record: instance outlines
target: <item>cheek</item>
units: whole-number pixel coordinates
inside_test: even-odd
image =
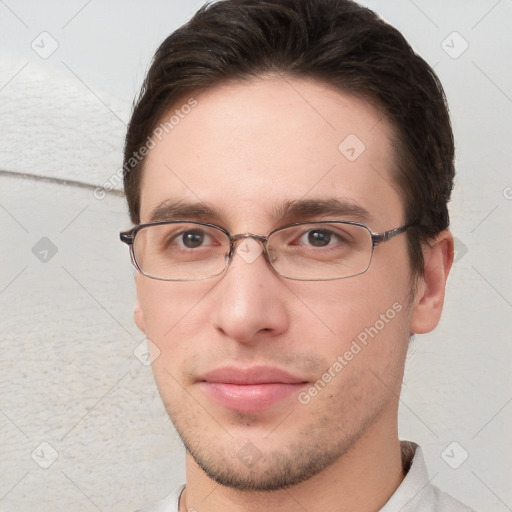
[[[397,309],[406,310],[408,301],[408,283],[401,274],[392,274],[375,276],[369,273],[344,280],[326,282],[312,290],[311,294],[296,294],[302,296],[326,325],[330,327],[334,335],[343,337],[354,336],[361,330],[374,324],[382,314],[392,316]]]
[[[137,295],[146,330],[147,337],[153,340],[153,338],[160,338],[157,334],[162,332],[165,328],[167,315],[162,314],[163,310],[167,309],[170,296],[164,284],[153,281],[143,276],[137,276]]]
[[[190,350],[193,345],[191,341],[205,326],[207,298],[209,292],[216,283],[212,281],[184,282],[169,282],[153,280],[142,276],[137,276],[137,295],[145,326],[145,333],[147,338],[157,345],[161,353],[160,362],[177,361],[178,355],[184,351]]]
[[[348,370],[346,377],[353,372],[357,374],[372,368],[378,375],[388,373],[392,381],[398,375],[407,349],[409,334],[410,317],[409,304],[409,283],[403,272],[392,271],[387,274],[379,272],[378,276],[368,273],[349,279],[325,283],[320,293],[319,288],[304,301],[309,303],[325,325],[329,328],[330,333],[321,339],[317,347],[318,352],[322,351],[322,359],[330,366],[341,357],[343,366]],[[307,319],[302,318],[302,333],[311,332]]]

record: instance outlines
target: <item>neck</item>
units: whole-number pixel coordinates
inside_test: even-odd
[[[187,486],[181,497],[180,511],[199,510],[203,512],[217,512],[227,510],[234,512],[252,512],[264,510],[268,512],[286,512],[301,509],[310,512],[346,512],[356,510],[360,512],[374,512],[382,508],[400,484],[404,476],[396,423],[390,423],[387,417],[369,427],[344,455],[320,473],[301,483],[291,487],[270,492],[242,491],[225,487],[211,480],[187,452]],[[385,425],[392,424],[392,428],[385,429]]]

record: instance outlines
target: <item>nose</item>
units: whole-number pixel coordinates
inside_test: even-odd
[[[286,308],[285,289],[280,279],[271,268],[264,255],[262,243],[253,237],[240,237],[236,242],[233,258],[230,266],[215,289],[212,310],[213,324],[217,330],[226,336],[240,343],[251,343],[263,337],[274,337],[286,331],[289,324],[289,316]]]

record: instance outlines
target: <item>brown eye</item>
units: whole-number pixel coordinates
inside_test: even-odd
[[[312,230],[307,233],[307,239],[309,244],[315,247],[323,247],[330,244],[332,233],[326,230]]]
[[[181,241],[184,246],[191,249],[196,248],[201,246],[204,241],[205,235],[203,231],[199,230],[193,230],[185,232],[181,236]]]

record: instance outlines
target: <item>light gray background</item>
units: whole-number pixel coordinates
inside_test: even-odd
[[[118,230],[129,227],[124,199],[115,193],[97,200],[93,187],[115,181],[121,162],[122,142],[132,103],[156,46],[203,3],[197,0],[147,1],[26,1],[0,0],[0,227],[1,231],[0,306],[0,511],[129,511],[161,497],[184,480],[183,450],[159,400],[150,370],[133,355],[145,337],[133,326],[134,285],[127,249],[117,239]],[[457,149],[457,183],[451,207],[453,233],[457,238],[457,260],[449,280],[444,318],[436,332],[418,338],[410,350],[400,407],[400,436],[423,445],[433,482],[480,511],[497,512],[512,510],[512,415],[511,340],[512,274],[510,270],[512,202],[511,148],[512,78],[510,60],[512,12],[511,0],[457,1],[397,0],[365,3],[402,31],[414,47],[435,69],[445,86],[452,113]],[[59,47],[48,57],[52,44]]]

